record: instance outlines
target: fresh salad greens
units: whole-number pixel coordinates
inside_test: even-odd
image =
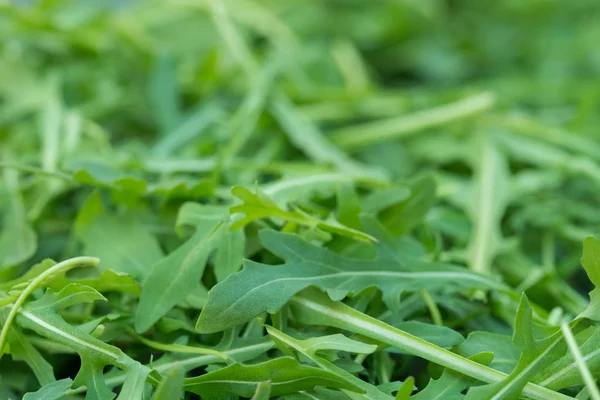
[[[434,0],[132,0],[128,1],[0,0],[0,400],[147,399],[423,400],[600,399],[600,242],[594,236],[600,232],[600,99],[598,41],[600,34],[600,8],[597,2]]]

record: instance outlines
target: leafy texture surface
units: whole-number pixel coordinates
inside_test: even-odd
[[[0,399],[171,400],[211,399],[346,400],[600,400],[600,288],[600,166],[599,5],[597,0],[483,2],[472,0],[373,1],[217,0],[87,1],[76,0],[0,0]]]

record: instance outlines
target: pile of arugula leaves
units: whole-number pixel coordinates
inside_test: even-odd
[[[597,2],[434,0],[321,1],[265,0],[3,1],[0,6],[0,399],[158,399],[415,400],[600,399],[596,380],[600,370],[600,242],[592,236],[599,231],[600,182],[598,16]]]

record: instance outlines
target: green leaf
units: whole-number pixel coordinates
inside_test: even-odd
[[[180,120],[179,99],[176,76],[176,72],[173,59],[170,55],[164,53],[155,55],[148,88],[149,99],[154,111],[153,114],[157,124],[161,129],[163,135],[169,133],[177,124]]]
[[[317,368],[302,365],[292,358],[284,357],[252,365],[235,364],[198,377],[184,379],[184,389],[197,394],[209,400],[216,399],[224,399],[231,395],[237,395],[250,398],[255,392],[258,384],[265,381],[271,381],[271,395],[275,396],[320,386],[332,388],[340,388],[360,392],[359,388],[331,373]]]
[[[131,206],[136,205],[139,200],[147,191],[147,183],[141,179],[122,172],[106,164],[91,162],[83,162],[71,166],[75,171],[72,178],[77,182],[101,188],[105,188],[111,190],[111,197],[114,202],[119,203],[123,203]]]
[[[245,242],[244,230],[229,230],[230,223],[227,226],[220,230],[218,240],[217,238],[216,250],[217,252],[214,261],[214,271],[218,282],[222,281],[228,277],[228,276],[238,272],[241,267],[244,256]]]
[[[105,269],[97,277],[79,278],[71,278],[70,281],[82,285],[92,288],[100,292],[109,292],[114,291],[136,295],[140,295],[140,286],[134,278],[127,274],[114,271],[110,269]],[[50,287],[54,288],[58,286],[66,286],[69,282],[64,276],[61,278],[56,278],[51,282]]]
[[[38,300],[28,304],[28,310],[38,312],[48,309],[58,310],[64,308],[77,304],[86,303],[91,303],[98,300],[102,301],[106,301],[106,298],[93,288],[77,283],[70,283],[58,292],[54,292],[51,290],[47,290],[44,296]]]
[[[119,393],[118,400],[142,400],[144,397],[144,390],[147,376],[148,376],[151,370],[147,367],[132,359],[122,354],[120,360],[117,361],[127,368],[124,384]]]
[[[219,237],[219,227],[223,226],[222,220],[212,218],[198,221],[195,234],[186,242],[170,254],[152,266],[150,274],[144,282],[139,304],[136,311],[135,328],[137,332],[143,332],[150,328],[156,321],[176,305],[182,302],[191,291],[195,289],[199,282],[210,254],[216,245]],[[221,215],[224,220],[226,215]]]
[[[414,387],[415,379],[412,377],[408,377],[402,384],[400,388],[398,390],[395,397],[395,400],[408,400],[410,396],[411,396],[415,386]]]
[[[393,235],[398,235],[403,234],[409,231],[416,225],[421,222],[436,200],[435,194],[436,188],[435,182],[429,175],[415,180],[408,185],[410,192],[410,196],[405,198],[406,189],[402,187],[386,192],[387,196],[386,202],[395,201],[387,207],[378,212],[378,218]],[[371,197],[367,203],[368,209],[377,209],[386,205],[382,200],[383,194],[379,197]]]
[[[589,279],[595,287],[590,293],[590,303],[585,311],[580,314],[579,317],[591,319],[595,321],[600,321],[600,242],[593,237],[587,237],[583,243],[583,255],[581,261]]]
[[[190,112],[185,116],[168,128],[169,132],[163,132],[163,136],[161,140],[157,141],[152,148],[152,153],[161,158],[176,152],[186,145],[187,145],[203,133],[210,125],[214,124],[223,112],[212,102],[207,104],[203,104]]]
[[[0,290],[7,290],[30,281],[45,271],[56,265],[56,262],[50,259],[46,259],[41,262],[33,266],[27,270],[24,274],[17,278],[4,282],[0,286]]]
[[[52,364],[48,363],[35,347],[30,342],[24,334],[14,327],[11,327],[9,332],[8,341],[10,348],[10,353],[14,361],[24,361],[31,369],[40,385],[45,386],[57,381],[54,376]]]
[[[2,228],[0,231],[0,268],[4,268],[11,267],[27,260],[35,253],[37,246],[37,236],[26,217],[26,213],[18,187],[17,171],[4,170],[5,183],[8,188],[10,197],[4,214],[2,220]]]
[[[464,398],[463,391],[471,386],[475,381],[474,379],[451,370],[445,369],[440,378],[436,380],[432,379],[424,389],[410,398],[417,400],[461,400]],[[481,353],[471,357],[472,360],[483,365],[488,365],[493,356],[489,353]]]
[[[156,238],[151,235],[133,214],[128,214],[121,216],[110,214],[105,211],[99,194],[95,193],[89,197],[78,215],[75,227],[76,233],[83,244],[85,254],[94,255],[102,259],[102,267],[115,270],[116,272],[127,273],[136,278],[145,278],[150,272],[150,267],[157,261],[162,258],[162,252]]]
[[[349,293],[357,293],[369,286],[377,285],[384,294],[384,300],[394,303],[400,292],[444,287],[449,289],[489,287],[500,287],[494,281],[471,273],[462,268],[446,265],[422,262],[415,262],[407,264],[386,255],[374,260],[366,260],[345,258],[330,251],[307,243],[295,235],[280,233],[270,230],[262,230],[260,236],[263,246],[287,262],[283,265],[273,266],[246,261],[243,270],[239,273],[231,276],[211,289],[208,302],[198,319],[197,329],[202,332],[216,332],[247,321],[265,311],[274,313],[286,303],[288,299],[301,290],[309,286],[314,285],[329,291],[330,296],[335,299],[342,299]]]
[[[258,191],[254,193],[243,187],[237,186],[232,189],[232,194],[242,200],[243,204],[231,207],[230,211],[232,214],[239,213],[245,214],[245,217],[237,221],[232,225],[231,229],[237,229],[245,226],[251,222],[265,218],[274,218],[285,221],[296,223],[300,225],[319,229],[330,233],[334,233],[354,239],[368,242],[374,240],[371,236],[362,232],[343,225],[334,219],[323,220],[304,212],[297,208],[291,211],[287,211],[280,208],[268,197],[264,194]]]
[[[564,354],[565,349],[561,341],[560,331],[554,330],[554,334],[539,340],[534,339],[534,324],[532,316],[533,311],[527,298],[523,293],[517,312],[512,342],[521,352],[521,356],[516,366],[507,378],[497,383],[471,388],[465,399],[481,400],[488,399],[498,400],[518,397],[525,386],[535,373],[547,367]]]
[[[36,392],[26,393],[22,400],[58,400],[63,398],[67,391],[72,386],[73,382],[70,378],[66,378],[45,385]]]
[[[517,347],[513,344],[509,336],[483,331],[476,331],[469,334],[466,340],[455,348],[456,352],[466,357],[470,357],[476,354],[488,351],[493,352],[494,357],[489,366],[499,371],[510,373],[514,368],[520,356],[520,352]]]
[[[103,370],[106,365],[103,362],[96,360],[93,355],[81,354],[81,366],[79,371],[73,382],[74,386],[85,385],[87,389],[86,400],[111,400],[115,398],[115,394],[109,389],[105,382],[103,374]]]
[[[183,394],[182,387],[184,379],[184,370],[179,367],[174,367],[168,371],[165,377],[161,382],[157,388],[151,400],[179,400]]]

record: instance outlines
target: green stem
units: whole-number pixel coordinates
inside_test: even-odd
[[[159,350],[167,352],[181,353],[190,354],[195,354],[212,355],[220,358],[223,360],[227,360],[228,356],[222,352],[212,349],[199,347],[189,346],[177,344],[167,344],[154,341],[137,334],[134,330],[130,329],[126,329],[130,334],[141,342],[149,347]]]
[[[293,297],[290,303],[295,316],[301,323],[326,325],[343,329],[389,344],[407,352],[481,381],[488,383],[494,383],[499,382],[507,378],[506,374],[493,369],[439,347],[419,338],[362,313],[342,303],[333,302],[324,294],[316,290],[309,290]],[[522,391],[525,395],[538,400],[564,400],[573,398],[529,382]]]
[[[493,94],[485,92],[476,95],[461,99],[455,102],[424,110],[405,116],[395,117],[374,121],[342,128],[334,132],[330,136],[334,143],[345,149],[355,149],[368,145],[405,136],[430,128],[443,125],[479,114],[492,108],[495,102]]]
[[[582,377],[590,394],[590,397],[594,400],[600,400],[600,392],[596,383],[595,379],[592,374],[582,355],[576,340],[568,324],[562,323],[561,328],[566,342],[580,371]]]
[[[77,267],[83,267],[96,266],[100,260],[94,257],[76,257],[57,264],[43,272],[30,282],[21,293],[13,305],[10,311],[0,334],[0,358],[2,357],[4,347],[10,326],[16,316],[18,311],[29,295],[35,291],[45,280],[56,274],[64,272]]]

